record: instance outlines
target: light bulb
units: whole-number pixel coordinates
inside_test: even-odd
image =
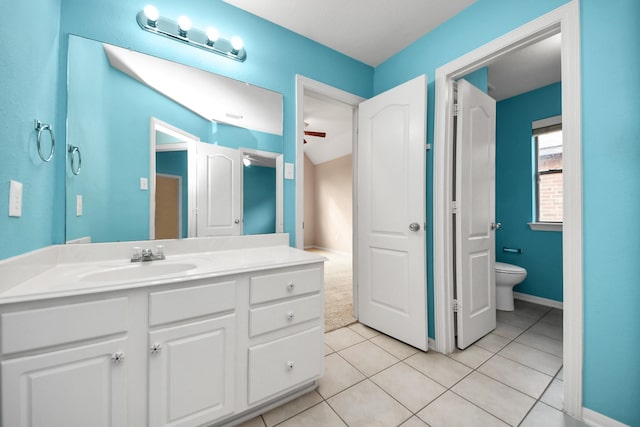
[[[154,26],[157,21],[159,17],[159,12],[157,8],[155,6],[151,5],[146,5],[143,10],[149,24]]]
[[[212,27],[210,27],[206,30],[207,40],[207,44],[212,45],[217,41],[219,37],[219,33],[218,30]]]
[[[242,49],[244,45],[242,39],[239,37],[235,36],[231,38],[231,44],[234,51],[234,53],[236,53]]]
[[[178,23],[180,35],[184,37],[189,30],[191,29],[192,25],[191,21],[188,17],[184,16],[180,16],[177,21]]]
[[[243,162],[244,166],[248,166],[247,167],[251,165],[251,161],[248,157],[244,157]]]

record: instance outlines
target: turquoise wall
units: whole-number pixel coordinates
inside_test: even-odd
[[[640,186],[640,82],[637,75],[640,68],[640,3],[636,0],[617,0],[606,2],[595,0],[581,0],[581,10],[584,200],[584,320],[585,336],[584,359],[584,406],[632,426],[640,426],[640,409],[638,394],[640,387],[640,310],[638,306],[640,299]]]
[[[276,169],[274,168],[251,165],[243,167],[243,234],[266,234],[275,232],[276,216]]]
[[[534,171],[532,165],[532,122],[541,119],[561,114],[561,84],[557,83],[552,85],[498,102],[496,107],[497,115],[496,138],[496,219],[502,226],[496,233],[496,260],[521,266],[527,269],[527,277],[523,283],[515,287],[514,291],[557,301],[563,301],[562,272],[562,232],[532,231],[527,223],[532,221],[534,187],[533,182]],[[504,253],[503,247],[523,249],[522,254]]]

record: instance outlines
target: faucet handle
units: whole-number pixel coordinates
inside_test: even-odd
[[[131,260],[132,262],[139,261],[142,259],[142,252],[141,248],[136,246],[137,247],[133,247],[131,253]]]
[[[163,260],[165,259],[164,250],[164,246],[162,245],[157,245],[156,248],[156,252],[154,258],[154,259],[159,260]]]

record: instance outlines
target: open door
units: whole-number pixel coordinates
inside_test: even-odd
[[[463,349],[496,328],[495,287],[495,152],[496,101],[463,79],[458,84],[458,100],[456,164],[456,199],[457,211],[455,223],[456,231],[456,255],[457,347]]]
[[[197,237],[236,235],[242,235],[242,184],[241,179],[242,163],[242,156],[239,150],[206,143],[199,142],[197,152]]]
[[[427,350],[426,281],[425,181],[426,103],[426,76],[423,75],[360,104],[359,113],[357,196],[358,206],[358,316],[360,322],[420,349]]]

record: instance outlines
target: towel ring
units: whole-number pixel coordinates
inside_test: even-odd
[[[82,164],[80,149],[79,151],[79,147],[73,145],[69,145],[68,151],[70,155],[71,170],[74,175],[79,175],[81,168],[81,162]],[[76,166],[75,160],[76,156],[78,160]]]
[[[38,153],[41,159],[45,162],[49,162],[53,157],[55,150],[55,139],[53,131],[50,125],[42,123],[37,119],[33,122],[35,122],[35,129],[38,132],[37,137],[37,145]],[[48,131],[51,139],[51,150],[48,156],[45,156],[42,151],[41,143],[42,135],[44,131]]]

